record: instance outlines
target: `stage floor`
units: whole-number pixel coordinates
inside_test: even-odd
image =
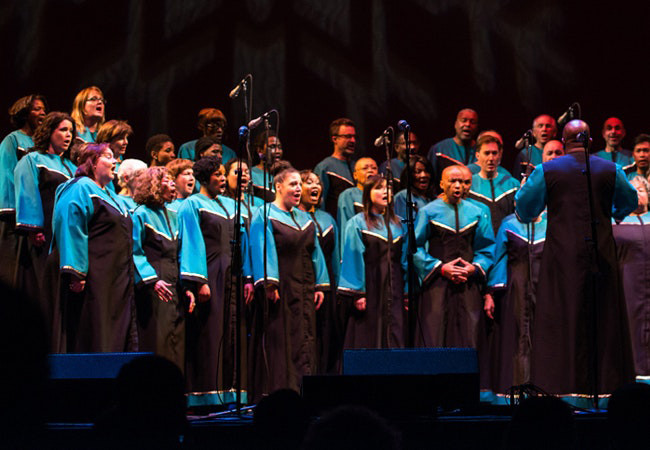
[[[501,448],[504,433],[510,422],[509,407],[491,407],[478,414],[456,414],[442,415],[437,418],[415,417],[407,418],[396,412],[390,422],[401,432],[404,450],[420,449],[489,450]],[[266,448],[258,436],[253,424],[252,415],[245,413],[242,417],[232,416],[218,416],[190,417],[190,431],[186,439],[187,448],[195,449],[244,450]],[[50,423],[43,437],[44,446],[39,448],[54,449],[85,449],[94,447],[92,424],[80,423]],[[603,450],[610,448],[605,414],[601,412],[582,412],[575,414],[576,434],[576,449]]]

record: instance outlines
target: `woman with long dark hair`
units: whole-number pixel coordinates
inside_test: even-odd
[[[54,206],[55,192],[58,186],[74,176],[77,167],[67,158],[69,148],[75,137],[75,128],[73,120],[68,114],[60,112],[50,112],[34,132],[34,150],[19,161],[14,172],[14,179],[16,198],[16,232],[27,237],[20,246],[16,280],[17,287],[35,298],[42,298],[43,280],[46,261],[52,238],[52,217]],[[49,319],[52,313],[48,305],[43,305],[45,313]]]
[[[406,290],[405,280],[407,243],[406,229],[392,210],[389,200],[390,195],[384,178],[379,176],[370,176],[364,185],[363,194],[363,212],[356,215],[349,221],[343,234],[343,248],[341,274],[339,279],[338,292],[344,302],[350,302],[352,314],[348,321],[344,344],[345,348],[398,348],[406,346],[406,312],[404,302]]]

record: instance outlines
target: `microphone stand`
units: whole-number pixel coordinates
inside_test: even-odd
[[[524,134],[522,138],[524,145],[526,149],[526,154],[527,164],[524,170],[520,165],[521,174],[523,179],[528,177],[532,171],[532,150],[534,139],[530,130]]]
[[[600,255],[598,247],[597,226],[597,221],[594,210],[594,199],[592,189],[592,181],[589,154],[589,139],[588,135],[583,135],[582,142],[584,147],[585,163],[585,174],[587,181],[589,209],[590,213],[591,239],[586,238],[586,241],[592,240],[593,250],[590,254],[590,270],[592,289],[592,296],[591,300],[592,306],[592,331],[591,335],[592,339],[592,366],[593,394],[592,405],[595,410],[599,410],[599,398],[598,349],[598,281],[600,273],[599,268]],[[581,136],[578,136],[579,141]]]
[[[266,354],[266,331],[269,319],[269,314],[267,294],[267,284],[268,280],[267,269],[267,230],[271,204],[267,203],[266,190],[269,184],[268,146],[269,122],[266,117],[264,120],[265,134],[264,148],[263,169],[263,186],[264,204],[262,205],[263,211],[263,227],[264,231],[263,236],[263,288],[264,292],[262,329],[263,331],[262,346],[262,350],[264,354],[264,360],[266,373],[268,376],[269,370],[269,366]],[[269,394],[268,389],[268,377],[266,375],[264,385],[264,394]]]
[[[533,268],[535,233],[534,218],[532,222],[526,223],[527,237],[528,279],[526,283],[526,288],[524,294],[524,314],[529,315],[532,310],[533,294],[533,285],[534,281]],[[522,174],[522,178],[527,180],[533,169],[531,158],[532,156],[532,135],[528,131],[523,137],[527,153],[528,163],[525,170]],[[528,378],[523,385],[517,386],[520,388],[519,403],[523,398],[523,386],[531,381]],[[511,404],[514,408],[514,398],[515,394],[513,389],[511,396]],[[529,324],[528,331],[531,335],[530,326],[533,324],[529,317]]]
[[[376,348],[383,348],[382,341],[383,322],[385,318],[389,317],[392,310],[392,298],[393,294],[392,287],[392,240],[387,238],[388,290],[388,303],[380,313],[378,317],[377,337]],[[394,175],[392,171],[390,152],[391,145],[393,140],[390,140],[385,134],[383,141],[386,157],[386,185],[389,193],[388,200],[388,208],[393,207],[393,198],[395,193],[394,186]],[[384,216],[384,222],[387,229],[387,237],[391,236],[390,229],[390,221],[386,220],[386,216]],[[387,344],[390,348],[390,331],[387,327]]]
[[[266,189],[268,185],[270,190],[272,181],[269,176],[269,166],[270,152],[268,148],[268,141],[270,126],[268,116],[264,116],[265,137],[263,167],[264,204],[262,205],[262,209],[264,231],[262,240],[263,242],[263,279],[264,293],[262,329],[262,349],[264,356],[264,362],[266,371],[268,374],[269,368],[265,347],[266,343],[266,329],[268,322],[268,316],[269,312],[267,307],[266,290],[268,278],[267,273],[267,233],[266,235],[271,205],[266,200]],[[276,115],[276,131],[279,136],[279,126],[280,128],[279,114],[277,110],[273,110]],[[264,388],[265,394],[268,389],[267,381],[269,377],[265,377],[265,386]]]
[[[241,394],[242,374],[241,376],[242,358],[241,349],[242,341],[240,332],[243,324],[242,309],[243,262],[241,252],[241,218],[242,196],[242,165],[245,153],[247,163],[250,168],[250,154],[249,150],[250,138],[250,133],[247,126],[242,126],[239,130],[238,150],[239,168],[237,176],[237,183],[235,193],[235,212],[233,228],[234,235],[231,241],[231,274],[236,274],[235,279],[235,368],[234,381],[236,393],[236,414],[241,417],[242,409]],[[252,74],[247,74],[242,85],[246,123],[250,121],[252,101],[252,90],[253,79]],[[251,85],[251,93],[249,97],[247,78]]]
[[[244,78],[250,80],[251,88],[249,97],[247,84],[245,81],[242,85],[246,123],[251,121],[252,98],[253,86],[253,79],[252,74],[249,74]],[[250,172],[252,170],[252,160],[250,152],[250,129],[246,137],[246,162]],[[247,211],[251,211],[253,191],[252,190],[252,183],[250,179],[246,190],[249,194],[247,201]],[[239,154],[240,161],[242,161],[241,154]],[[249,222],[253,218],[249,217]],[[240,180],[238,176],[238,184]]]
[[[240,169],[237,174],[237,183],[235,193],[235,215],[233,219],[234,223],[234,236],[231,242],[231,249],[233,261],[231,273],[236,273],[235,304],[235,375],[234,379],[236,392],[236,414],[241,416],[241,368],[242,364],[241,343],[242,307],[241,308],[242,295],[243,273],[243,264],[241,252],[241,233],[242,181],[242,170],[241,170],[244,153],[249,136],[249,130],[247,126],[242,126],[239,130],[239,142],[238,155],[240,163]]]
[[[417,305],[415,305],[415,282],[414,255],[417,249],[415,240],[414,223],[414,214],[415,204],[412,198],[412,184],[411,179],[412,177],[410,165],[411,156],[410,139],[410,125],[404,124],[403,129],[407,155],[407,166],[405,182],[406,184],[406,217],[404,221],[407,227],[408,248],[407,253],[407,264],[408,302],[409,308],[408,312],[409,324],[409,333],[410,347],[414,346],[415,335],[413,331],[416,318]]]

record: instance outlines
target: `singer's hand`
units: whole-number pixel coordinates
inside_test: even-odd
[[[173,297],[173,293],[169,288],[171,285],[171,283],[168,283],[163,280],[158,280],[154,286],[154,290],[159,299],[164,302],[169,302]]]
[[[266,293],[267,299],[275,303],[279,300],[280,300],[278,289],[276,286],[271,285],[266,287]]]
[[[194,294],[190,291],[189,290],[185,292],[188,299],[189,299],[188,312],[191,313],[194,311],[196,304],[196,302]]]
[[[314,294],[315,309],[317,310],[321,307],[324,300],[324,293],[321,291],[316,291]]]
[[[211,292],[210,293],[210,288],[208,284],[204,284],[199,288],[198,295],[198,300],[200,303],[204,303],[210,300]]]
[[[447,263],[442,265],[440,272],[441,275],[456,284],[458,284],[466,282],[468,274],[466,269],[462,266],[458,265],[462,258],[456,258],[456,259]]]
[[[491,319],[495,319],[494,318],[495,303],[491,294],[487,293],[484,297],[484,311],[487,316]]]
[[[36,247],[40,247],[44,245],[46,241],[44,233],[40,232],[30,232],[28,236],[28,238],[31,244]]]
[[[251,283],[246,283],[244,286],[244,294],[245,304],[248,305],[250,304],[254,297],[254,285]]]

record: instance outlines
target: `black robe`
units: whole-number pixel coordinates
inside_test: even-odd
[[[363,214],[358,214],[349,221],[344,238],[344,247],[339,292],[343,302],[351,304],[358,298],[366,297],[366,309],[362,311],[353,306],[349,306],[350,316],[345,335],[344,348],[349,349],[372,348],[402,348],[406,346],[407,335],[406,326],[406,313],[403,302],[404,295],[405,242],[405,229],[399,224],[391,224],[389,232],[385,223],[376,228],[369,229]],[[384,221],[381,215],[377,220]]]
[[[151,209],[141,205],[133,214],[134,224],[134,255],[138,280],[135,299],[139,344],[139,350],[145,352],[153,352],[165,357],[175,363],[181,370],[185,370],[185,325],[184,312],[186,308],[184,298],[179,298],[180,286],[179,272],[177,226],[175,222],[175,213],[168,211],[164,208]],[[168,302],[161,301],[154,289],[155,283],[161,279],[169,284],[168,288],[172,293],[172,297]]]
[[[315,276],[310,259],[314,244],[314,227],[313,222],[306,230],[300,231],[276,221],[272,221],[276,246],[278,250],[278,268],[281,275],[279,286],[280,301],[269,303],[269,320],[266,334],[269,363],[269,373],[270,393],[286,386],[298,391],[302,380],[302,375],[315,374],[317,370],[316,332],[314,297]]]
[[[318,175],[321,181],[322,189],[322,208],[333,217],[337,219],[338,198],[341,193],[347,189],[356,186],[352,175],[353,171],[352,167],[353,163],[349,161],[340,160],[331,156],[329,156],[319,163],[314,169],[314,173]]]
[[[135,323],[133,246],[131,217],[119,200],[85,176],[68,181],[57,193],[54,216],[54,251],[48,260],[48,265],[52,262],[59,266],[62,276],[58,288],[61,295],[56,305],[57,315],[63,322],[53,330],[58,332],[58,351],[72,353],[137,351],[137,332]],[[80,278],[85,279],[85,288],[79,295],[68,290],[69,281]],[[76,209],[80,204],[85,215]],[[87,236],[87,240],[79,239],[83,235]]]
[[[0,260],[2,263],[0,266],[0,281],[11,286],[16,286],[16,281],[19,246],[24,237],[19,236],[15,229],[15,212],[8,212],[0,215]]]
[[[636,376],[650,376],[650,212],[640,216],[629,216],[621,223],[612,227],[617,246],[617,253],[620,271],[621,271],[629,321]]]
[[[495,300],[495,321],[500,328],[499,340],[495,343],[494,354],[496,358],[492,360],[490,365],[480,369],[490,371],[491,388],[498,393],[505,393],[507,389],[514,385],[520,385],[530,382],[530,358],[533,321],[539,270],[546,232],[546,220],[545,213],[539,223],[523,224],[513,214],[504,220],[496,236],[495,255],[495,264],[490,271],[488,284],[494,291],[493,296]]]
[[[418,212],[415,225],[416,244],[418,248],[414,260],[423,284],[415,333],[416,347],[467,347],[478,348],[479,327],[483,316],[483,301],[481,293],[485,282],[485,275],[492,262],[494,242],[494,236],[489,218],[485,215],[482,208],[466,200],[462,200],[456,205],[449,204],[438,198],[427,205]],[[477,267],[474,273],[465,283],[456,284],[440,274],[442,265],[459,257]]]
[[[319,243],[324,256],[330,281],[330,290],[324,293],[324,301],[322,306],[316,313],[317,340],[319,359],[319,372],[324,373],[336,373],[340,372],[343,332],[339,318],[339,305],[335,298],[336,286],[334,282],[337,278],[334,265],[339,265],[338,235],[334,219],[324,211],[309,212],[317,229]]]
[[[327,291],[329,287],[329,279],[325,262],[316,234],[316,227],[309,214],[295,208],[290,212],[281,210],[271,203],[266,230],[264,229],[263,209],[259,208],[251,224],[251,238],[254,276],[259,293],[258,300],[263,304],[262,323],[256,324],[253,340],[255,351],[255,397],[281,389],[287,388],[299,391],[303,375],[312,375],[318,373],[318,354],[314,295],[316,290]],[[280,299],[274,302],[266,299],[264,293],[264,272],[266,276],[267,287],[277,286]],[[266,233],[266,267],[262,255],[264,251],[263,233]]]
[[[52,306],[49,301],[42,301],[50,297],[42,295],[47,286],[51,284],[51,280],[46,280],[46,264],[52,239],[52,219],[56,190],[58,186],[71,178],[75,169],[69,161],[59,157],[55,159],[39,153],[33,153],[20,161],[16,170],[20,174],[16,188],[20,196],[33,196],[25,202],[18,198],[17,205],[17,215],[16,232],[22,235],[18,250],[16,277],[16,287],[32,298],[40,299],[41,307],[49,326],[53,316]],[[40,246],[33,245],[27,237],[30,232],[42,232],[46,241]],[[37,174],[36,179],[30,179],[34,177],[32,166],[36,166]],[[38,195],[30,191],[34,189],[38,189]],[[23,178],[28,178],[29,183],[22,182]],[[42,224],[36,225],[40,221],[42,216]],[[36,199],[40,197],[40,204]]]
[[[548,392],[563,395],[588,395],[594,392],[594,355],[597,359],[598,392],[610,393],[623,384],[633,380],[633,367],[627,317],[616,258],[616,248],[611,225],[612,216],[621,218],[637,207],[636,191],[627,181],[621,169],[614,164],[592,155],[589,159],[590,165],[599,258],[595,264],[588,196],[584,151],[579,150],[548,162],[536,168],[516,196],[516,211],[523,221],[528,221],[540,214],[546,204],[548,208],[547,236],[542,258],[535,315],[531,359],[531,381]]]
[[[246,390],[246,349],[245,321],[236,324],[236,296],[234,278],[231,267],[232,259],[231,241],[234,235],[234,200],[226,197],[211,199],[201,194],[195,194],[187,199],[178,211],[181,234],[182,247],[181,266],[187,268],[195,265],[192,261],[184,262],[183,258],[198,259],[204,254],[207,261],[207,281],[211,295],[209,301],[202,303],[197,301],[195,311],[186,317],[186,332],[187,384],[190,393],[203,393],[234,389],[236,378],[236,353],[240,352],[242,364],[241,385],[242,390]],[[200,285],[205,281],[196,280],[182,268],[181,276],[187,281],[193,281]],[[240,349],[236,348],[236,332],[240,333]],[[204,246],[205,253],[197,253],[198,246]],[[198,213],[198,222],[188,219]],[[199,229],[189,228],[193,222]],[[189,272],[199,273],[198,269]]]

